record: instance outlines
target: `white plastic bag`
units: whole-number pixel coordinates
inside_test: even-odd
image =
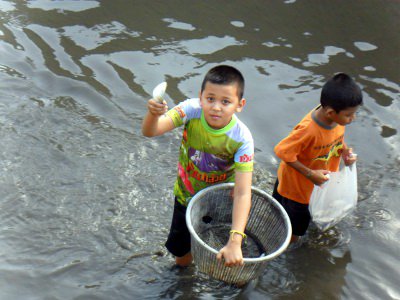
[[[356,207],[358,194],[357,189],[357,178],[356,163],[350,166],[345,166],[338,172],[333,172],[329,174],[330,179],[321,186],[315,185],[312,194],[310,198],[309,209],[313,222],[323,231],[329,229],[340,221]]]

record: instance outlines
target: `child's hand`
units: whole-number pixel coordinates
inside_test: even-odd
[[[329,176],[326,176],[331,172],[327,170],[312,170],[310,175],[309,178],[315,185],[321,185],[325,183],[325,182],[329,180]]]
[[[243,258],[241,247],[242,237],[238,235],[234,235],[229,238],[229,239],[228,243],[221,249],[217,255],[217,259],[220,260],[224,259],[225,262],[225,266],[229,267],[241,265],[244,265]]]
[[[164,114],[168,111],[168,107],[166,102],[164,100],[163,103],[159,103],[159,102],[153,99],[150,99],[148,102],[148,109],[151,114],[155,116],[160,116]]]
[[[345,148],[347,149],[343,149],[342,156],[343,159],[346,166],[349,166],[353,164],[357,161],[357,154],[353,153],[352,148]]]

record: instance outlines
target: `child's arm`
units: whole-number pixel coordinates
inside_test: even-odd
[[[243,233],[246,226],[251,205],[251,194],[252,172],[242,172],[236,171],[235,176],[234,199],[232,218],[232,225],[231,229]],[[243,237],[241,235],[236,233],[231,234],[227,243],[219,252],[216,259],[220,259],[224,258],[226,266],[243,265],[243,257],[241,247]]]
[[[166,102],[162,103],[158,102],[151,98],[148,102],[148,111],[143,121],[142,126],[142,132],[144,136],[151,137],[161,135],[175,128],[171,118],[165,114],[168,109]]]
[[[322,170],[324,169],[318,170],[313,170],[307,167],[303,164],[297,160],[294,162],[286,162],[286,164],[298,171],[300,173],[311,181],[316,185],[320,185],[326,182],[326,181],[330,179],[325,175],[331,173],[327,170]]]
[[[321,169],[319,170],[313,170],[308,167],[299,161],[298,161],[297,157],[304,151],[304,147],[306,147],[313,142],[313,138],[312,134],[310,134],[308,126],[298,124],[287,137],[282,140],[275,146],[274,151],[277,156],[288,165],[304,176],[316,185],[320,185],[327,181],[328,177],[324,175],[329,174],[329,171]]]

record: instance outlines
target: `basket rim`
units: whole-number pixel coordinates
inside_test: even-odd
[[[278,208],[282,215],[286,226],[288,229],[288,233],[285,240],[279,248],[273,252],[265,256],[254,258],[243,258],[244,263],[253,263],[262,262],[273,259],[283,253],[289,245],[292,233],[292,229],[289,217],[287,213],[280,203],[270,195],[264,191],[256,187],[251,186],[251,190],[262,195],[266,196],[272,203],[276,208]],[[235,183],[223,183],[210,186],[200,191],[193,196],[188,205],[185,217],[187,226],[191,236],[195,238],[199,243],[203,247],[217,255],[219,251],[211,247],[200,238],[193,228],[190,216],[193,207],[196,201],[203,196],[203,195],[211,190],[227,188],[234,187]]]

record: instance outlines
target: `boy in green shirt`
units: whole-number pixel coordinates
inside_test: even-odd
[[[254,152],[254,144],[252,136],[248,128],[236,117],[235,112],[241,112],[247,101],[243,98],[244,82],[242,74],[236,69],[230,66],[220,65],[209,70],[203,81],[198,98],[189,99],[180,103],[169,111],[165,101],[160,103],[153,99],[148,100],[148,112],[145,117],[142,126],[142,131],[145,136],[151,137],[161,135],[178,127],[184,125],[183,135],[179,158],[177,179],[174,186],[175,202],[172,223],[166,247],[176,258],[177,266],[188,266],[192,261],[192,256],[190,252],[190,234],[187,228],[185,220],[186,208],[190,200],[197,192],[210,185],[225,182],[235,182],[231,230],[227,235],[227,244],[218,252],[217,259],[224,259],[226,266],[243,265],[243,259],[241,245],[251,204],[251,190]]]

